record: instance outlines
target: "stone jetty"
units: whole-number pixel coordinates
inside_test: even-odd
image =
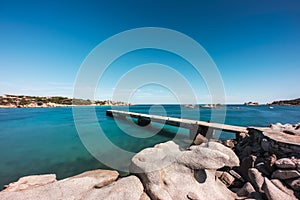
[[[117,171],[109,170],[97,170],[85,172],[81,174],[61,180],[56,180],[55,174],[29,176],[20,178],[17,182],[9,184],[0,194],[0,199],[34,199],[128,199],[132,200],[161,199],[169,200],[174,199],[194,199],[222,199],[226,200],[237,199],[244,199],[291,200],[300,198],[300,151],[299,132],[300,124],[291,125],[274,124],[267,128],[261,128],[249,127],[247,132],[240,133],[235,140],[219,141],[212,139],[208,139],[200,135],[196,136],[195,144],[186,149],[182,149],[172,141],[158,144],[151,148],[144,149],[133,157],[129,167],[131,174],[126,177],[120,177]]]

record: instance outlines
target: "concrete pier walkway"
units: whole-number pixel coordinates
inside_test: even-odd
[[[208,138],[213,138],[214,134],[214,130],[220,130],[228,132],[232,132],[238,134],[242,132],[248,132],[246,127],[237,126],[215,123],[213,123],[201,121],[186,119],[177,118],[164,116],[152,115],[132,112],[128,112],[116,110],[107,110],[105,115],[118,118],[136,118],[137,120],[138,125],[142,126],[146,126],[152,122],[155,122],[168,125],[179,127],[186,128],[190,130],[190,139],[194,139],[198,133]]]

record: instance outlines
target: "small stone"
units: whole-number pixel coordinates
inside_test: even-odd
[[[262,192],[262,186],[264,182],[264,178],[260,172],[255,168],[250,168],[248,171],[248,175],[253,186],[257,192]]]
[[[300,191],[300,178],[296,179],[288,180],[286,180],[287,183],[293,190]]]
[[[247,134],[243,132],[242,131],[239,135],[240,139],[245,139],[247,136]]]
[[[233,140],[226,140],[221,143],[227,147],[231,148],[232,150],[234,148],[235,144]]]
[[[283,125],[280,123],[275,123],[277,124],[272,124],[269,126],[272,130],[277,131],[282,131],[283,129]]]
[[[229,187],[234,182],[235,178],[227,172],[223,172],[219,178],[226,186],[227,187]]]
[[[200,134],[198,134],[195,139],[194,142],[195,145],[199,145],[203,143],[207,143],[208,141],[208,139],[202,135]]]
[[[256,191],[255,190],[251,184],[252,183],[248,182],[246,183],[245,183],[243,187],[238,191],[237,190],[237,195],[240,197],[245,197],[250,196],[248,195],[252,193]]]
[[[284,124],[283,127],[284,129],[288,129],[289,130],[294,129],[293,125],[286,123],[288,124]]]
[[[237,171],[231,170],[229,172],[234,178],[240,180],[238,181],[244,182],[245,181],[241,176],[241,175],[236,172]]]
[[[300,173],[296,170],[277,170],[275,171],[274,171],[271,177],[274,179],[279,179],[283,180],[287,179],[296,178],[300,177]]]
[[[274,167],[275,167],[274,165],[277,159],[276,155],[274,154],[273,154],[267,158],[265,163],[265,167],[268,172],[271,173],[274,171]]]
[[[278,168],[285,169],[295,169],[296,167],[296,165],[291,159],[287,158],[283,158],[278,160],[275,162],[275,164]]]

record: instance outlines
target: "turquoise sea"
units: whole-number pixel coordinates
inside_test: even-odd
[[[106,169],[110,168],[93,157],[86,149],[81,140],[83,138],[91,141],[94,146],[105,159],[115,160],[124,170],[128,165],[131,158],[125,158],[121,156],[115,151],[107,146],[104,140],[95,137],[99,124],[107,138],[116,146],[129,152],[136,152],[159,143],[173,139],[177,134],[175,141],[179,143],[185,141],[188,136],[188,130],[180,130],[177,135],[178,128],[165,126],[163,130],[159,131],[162,127],[157,124],[153,124],[150,128],[145,129],[135,126],[125,121],[118,121],[119,125],[116,124],[114,119],[106,116],[105,112],[112,107],[95,107],[97,120],[89,118],[89,115],[83,114],[90,111],[91,107],[81,107],[79,108],[82,113],[81,118],[78,122],[84,130],[79,137],[76,129],[71,108],[66,107],[64,108],[24,108],[0,109],[0,190],[4,185],[14,181],[25,175],[53,173],[57,174],[57,178],[60,179],[80,173],[84,171],[99,168]],[[226,113],[225,124],[245,126],[267,126],[272,123],[296,123],[300,122],[300,106],[274,106],[273,110],[266,106],[254,106],[230,105],[226,107]],[[155,109],[149,105],[130,106],[130,111],[144,113],[158,114],[176,117],[181,117],[181,107],[178,105],[164,105]],[[211,109],[200,108],[199,114],[200,120],[209,121],[211,117]],[[191,108],[186,113],[185,118],[195,119],[195,114]],[[228,134],[222,133],[220,139],[224,140],[233,137],[233,134]],[[121,107],[113,107],[113,109],[124,109]],[[121,123],[122,129],[119,128]]]

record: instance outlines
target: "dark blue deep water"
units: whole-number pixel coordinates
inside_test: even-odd
[[[22,176],[34,174],[40,174],[53,173],[57,174],[57,178],[60,179],[80,173],[84,171],[98,168],[109,169],[111,165],[107,166],[94,158],[84,146],[81,139],[90,140],[92,145],[97,149],[97,153],[106,159],[117,162],[125,170],[128,166],[131,157],[125,158],[116,151],[108,146],[102,136],[96,136],[99,124],[108,140],[114,145],[129,152],[137,152],[147,147],[153,146],[158,143],[170,140],[177,136],[174,141],[180,143],[184,143],[188,137],[188,132],[187,130],[166,126],[161,131],[162,125],[154,123],[146,129],[135,126],[125,121],[119,121],[117,126],[115,120],[105,115],[105,111],[111,107],[95,107],[97,119],[92,119],[84,113],[90,112],[91,108],[87,107],[79,107],[81,114],[77,123],[80,123],[81,131],[79,136],[76,129],[72,112],[72,108],[24,108],[0,109],[0,190],[6,184],[15,181]],[[226,112],[225,124],[245,126],[267,126],[272,123],[296,123],[300,122],[300,106],[274,106],[273,110],[266,106],[253,106],[231,105],[226,107]],[[152,107],[148,105],[130,106],[130,111],[136,112],[156,114],[178,117],[182,116],[181,108],[177,105],[165,105],[162,107]],[[186,112],[183,118],[196,119],[207,121],[211,119],[211,109],[200,108],[199,117],[193,112],[193,109],[184,108]],[[220,139],[224,140],[234,136],[231,134],[221,133]],[[223,111],[221,109],[215,113],[221,115]],[[115,107],[112,109],[124,109],[121,107]]]

